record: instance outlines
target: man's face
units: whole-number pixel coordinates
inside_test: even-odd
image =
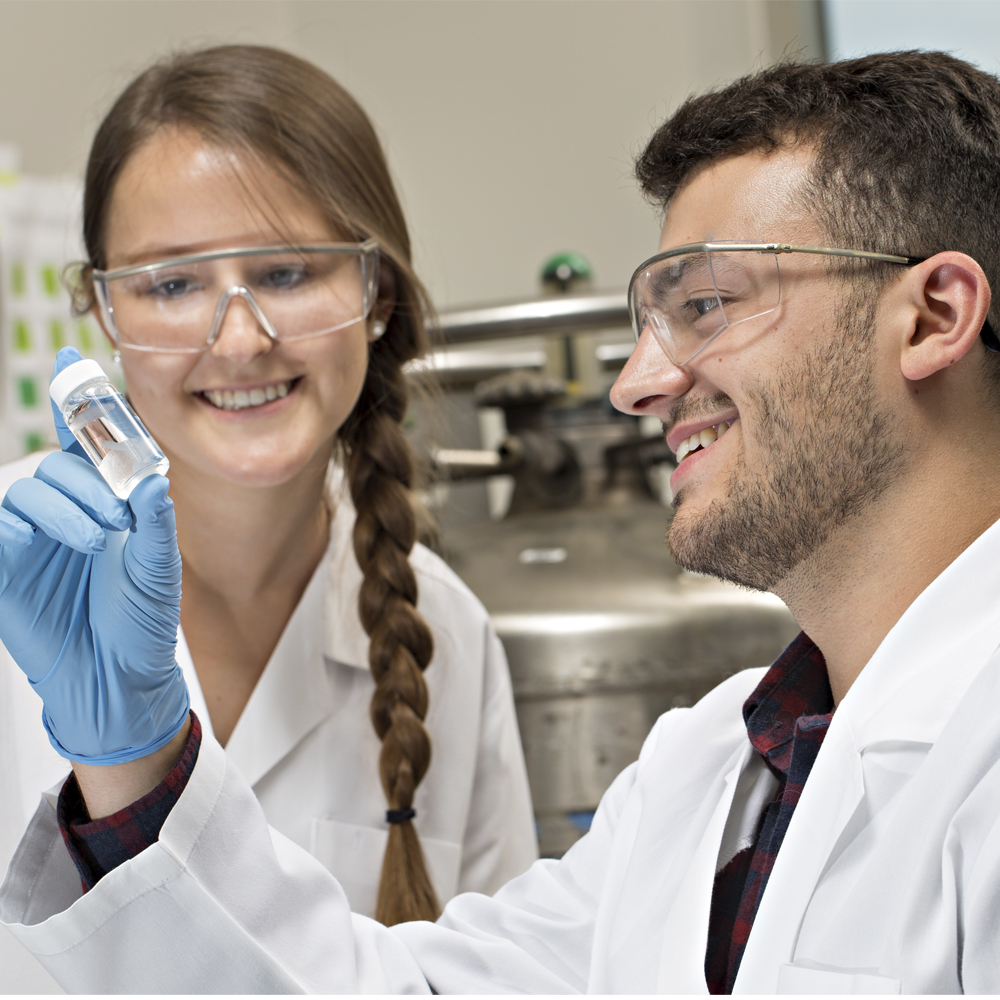
[[[618,409],[661,417],[673,452],[698,434],[705,444],[688,453],[671,478],[676,511],[667,541],[679,565],[757,589],[773,589],[828,539],[833,531],[883,495],[900,473],[905,451],[880,385],[880,371],[885,369],[876,334],[876,292],[830,275],[830,258],[800,254],[781,257],[781,302],[774,312],[732,327],[683,369],[670,364],[647,329],[611,392]],[[821,245],[829,242],[799,196],[813,159],[808,150],[737,156],[705,169],[685,185],[672,202],[662,231],[661,250],[689,243],[731,239]]]

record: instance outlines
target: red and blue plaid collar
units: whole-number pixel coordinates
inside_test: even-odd
[[[804,632],[800,632],[771,667],[743,706],[743,716],[751,743],[774,770],[787,777],[791,759],[792,740],[797,732],[804,732],[817,727],[828,728],[834,708],[833,698],[824,657],[816,645]]]

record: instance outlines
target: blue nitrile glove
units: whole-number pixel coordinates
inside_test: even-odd
[[[55,401],[50,398],[50,404],[52,411],[59,444],[63,451],[86,458],[86,453],[66,424],[60,409],[56,406]],[[57,354],[54,367],[53,377],[71,365],[84,358],[74,347],[64,347]]]
[[[151,474],[136,486],[127,502],[116,496],[89,460],[65,451],[46,456],[32,478],[15,481],[0,504],[0,638],[43,701],[43,723],[56,750],[67,759],[98,765],[116,764],[143,757],[169,742],[181,730],[190,709],[187,688],[175,658],[181,587],[181,564],[168,479]],[[64,447],[73,439],[59,413],[55,422]],[[79,358],[64,348],[57,361],[57,372]]]

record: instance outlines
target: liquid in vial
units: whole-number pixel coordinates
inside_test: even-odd
[[[84,360],[71,365],[53,379],[49,392],[60,408],[69,428],[116,495],[126,500],[139,481],[154,473],[165,474],[169,468],[168,460],[122,395],[94,361]]]

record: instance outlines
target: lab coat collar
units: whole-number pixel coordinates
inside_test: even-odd
[[[368,638],[361,625],[356,608],[362,575],[354,556],[352,538],[355,516],[340,467],[332,464],[327,486],[333,514],[328,548],[291,617],[225,748],[230,758],[252,786],[264,776],[335,709],[326,660],[368,671]],[[193,704],[204,703],[200,692],[192,695]]]
[[[886,636],[835,712],[850,727],[857,752],[879,742],[891,740],[933,744],[978,672],[1000,644],[1000,520],[981,535],[920,594]]]
[[[328,491],[334,511],[330,534],[330,544],[325,562],[328,584],[325,625],[325,655],[337,663],[367,671],[369,667],[368,659],[369,639],[360,622],[358,610],[358,601],[363,575],[354,555],[353,534],[355,515],[344,472],[339,465],[332,464],[328,484]]]
[[[294,748],[304,737],[332,713],[334,703],[323,654],[322,631],[316,626],[323,621],[327,586],[325,558],[315,572],[285,628],[226,746],[227,753],[251,786],[257,782]]]
[[[734,987],[733,993],[773,993],[777,990],[776,969],[791,960],[801,920],[820,877],[846,825],[866,793],[861,756],[866,748],[889,741],[924,744],[929,750],[1000,642],[1000,525],[998,521],[953,561],[916,599],[890,631],[838,707],[793,816],[756,916]]]

